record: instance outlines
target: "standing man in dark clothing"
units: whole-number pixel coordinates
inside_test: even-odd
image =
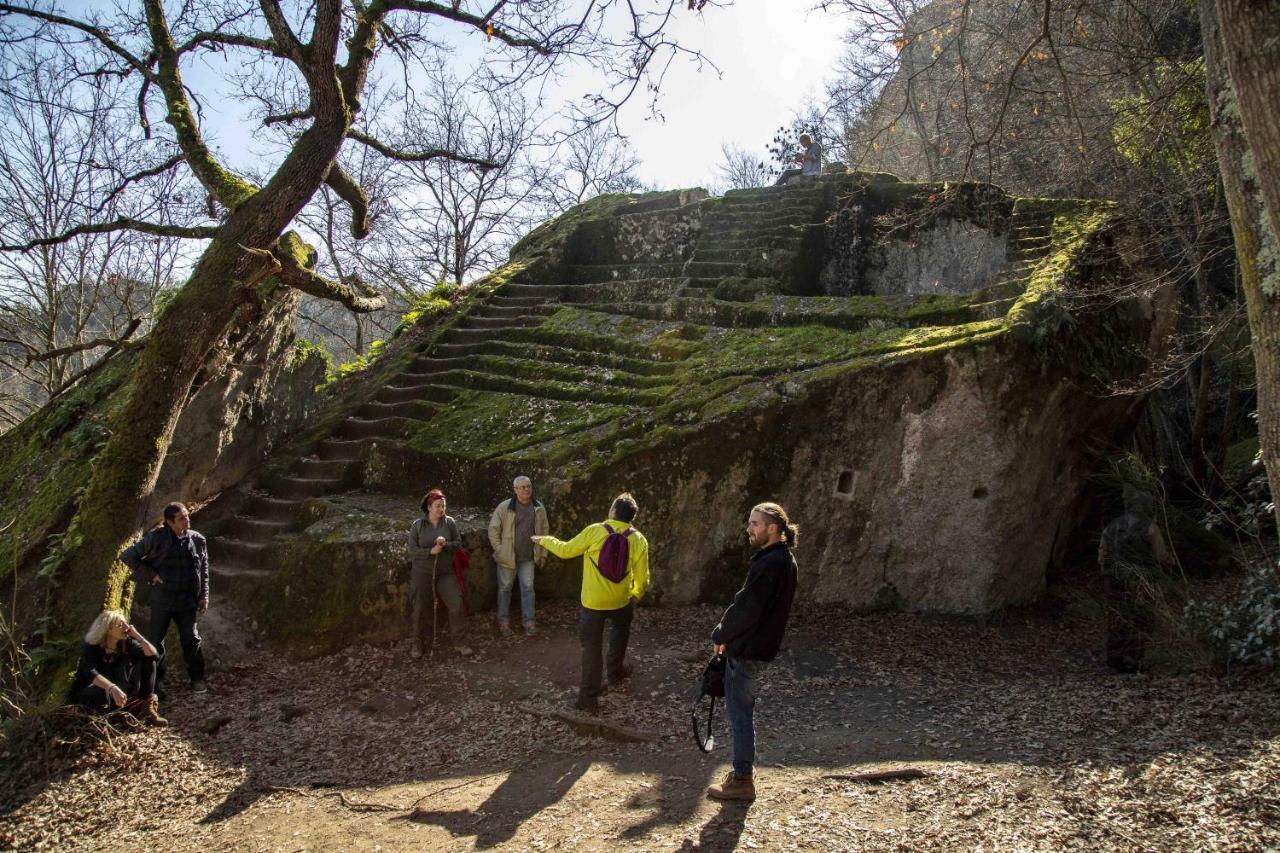
[[[163,679],[165,668],[164,639],[171,621],[177,625],[185,661],[193,690],[199,693],[206,692],[204,677],[205,665],[197,623],[198,616],[207,611],[209,602],[209,566],[206,539],[191,528],[188,510],[182,503],[171,503],[164,508],[164,523],[148,532],[119,557],[133,571],[137,584],[151,586],[150,606],[151,618],[146,637],[159,653],[157,688]]]
[[[708,796],[721,800],[753,800],[755,796],[753,766],[756,758],[754,716],[758,674],[779,652],[797,586],[797,566],[791,552],[798,540],[798,526],[791,523],[785,510],[777,503],[762,503],[752,509],[746,528],[748,539],[755,552],[751,557],[746,581],[712,633],[713,652],[725,655],[725,702],[732,735],[732,769],[722,783],[708,787]]]

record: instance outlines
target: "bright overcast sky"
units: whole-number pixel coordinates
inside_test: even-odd
[[[789,123],[796,108],[805,97],[820,95],[823,81],[829,77],[840,50],[844,22],[837,16],[811,10],[808,0],[739,0],[727,8],[707,7],[701,14],[681,12],[670,34],[688,46],[699,49],[720,68],[721,77],[708,67],[699,73],[691,62],[677,60],[664,84],[658,106],[665,120],[646,119],[647,111],[643,103],[629,104],[620,121],[642,161],[641,175],[647,183],[668,188],[704,185],[714,178],[716,165],[721,161],[721,142],[730,142],[761,154],[779,126]]]

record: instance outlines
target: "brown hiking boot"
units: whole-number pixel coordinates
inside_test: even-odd
[[[126,704],[125,710],[142,722],[151,726],[163,727],[168,725],[167,719],[161,716],[158,709],[158,699],[154,694],[146,699],[135,699]]]
[[[707,796],[713,799],[725,801],[751,801],[756,798],[753,776],[743,776],[731,770],[722,783],[710,786],[707,790]]]

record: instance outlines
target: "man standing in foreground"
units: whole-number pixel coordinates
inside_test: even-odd
[[[549,524],[545,506],[533,497],[533,487],[529,477],[521,475],[513,480],[514,497],[502,502],[495,508],[488,526],[488,534],[497,567],[497,615],[500,633],[506,638],[513,635],[509,622],[510,599],[514,582],[519,581],[523,626],[527,637],[535,634],[535,601],[534,584],[535,568],[541,568],[545,563],[547,550],[535,544],[532,537],[549,534]]]
[[[606,521],[588,526],[567,543],[550,536],[533,536],[534,542],[562,559],[584,554],[581,593],[581,608],[578,630],[582,651],[582,667],[579,693],[574,709],[593,714],[599,713],[598,697],[601,693],[602,667],[606,662],[610,685],[629,677],[631,671],[624,661],[635,604],[645,594],[649,579],[649,548],[646,538],[632,526],[639,506],[628,492],[613,501]],[[602,661],[603,628],[606,621],[612,622],[607,661]]]
[[[209,600],[209,565],[206,539],[191,528],[188,510],[182,503],[170,503],[163,509],[164,523],[148,532],[136,543],[121,554],[120,558],[133,572],[137,583],[151,585],[150,606],[151,616],[146,638],[158,650],[157,689],[165,673],[165,653],[164,640],[171,620],[177,625],[183,653],[193,691],[200,693],[206,690],[204,678],[205,663],[197,623],[197,617],[207,611]]]
[[[722,783],[708,787],[707,796],[720,800],[754,800],[753,766],[756,758],[754,716],[758,676],[766,664],[775,658],[780,648],[797,586],[797,566],[791,551],[798,539],[798,527],[790,522],[785,510],[777,503],[761,503],[751,510],[746,530],[750,544],[756,550],[750,559],[747,578],[712,633],[713,652],[725,655],[725,703],[732,736],[732,769]]]

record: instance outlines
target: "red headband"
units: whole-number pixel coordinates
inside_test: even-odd
[[[426,495],[425,503],[428,508],[437,500],[444,500],[445,496],[443,492],[437,490],[433,490]]]

